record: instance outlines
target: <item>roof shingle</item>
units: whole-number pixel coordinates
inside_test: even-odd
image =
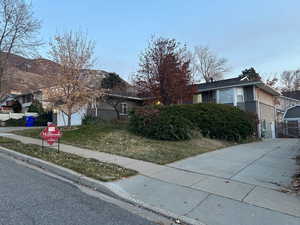
[[[282,93],[283,96],[295,99],[300,100],[300,92],[298,89],[297,91],[293,91],[283,92]]]
[[[203,91],[216,89],[228,87],[235,86],[243,86],[248,84],[250,85],[256,83],[264,83],[261,81],[250,81],[246,79],[244,79],[244,80],[239,77],[234,78],[216,81],[205,83],[201,83],[196,85],[199,92]]]

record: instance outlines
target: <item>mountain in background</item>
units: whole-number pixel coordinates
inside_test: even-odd
[[[8,62],[8,66],[10,67],[14,67],[22,71],[32,73],[43,75],[54,75],[59,73],[59,65],[56,63],[50,60],[41,58],[33,59],[28,59],[17,55],[11,54],[9,57]]]
[[[29,59],[15,54],[11,54],[8,59],[8,72],[4,79],[5,87],[5,94],[13,92],[27,93],[44,87],[48,87],[54,85],[48,82],[51,81],[51,76],[57,75],[60,71],[59,64],[47,59],[41,58],[33,59]],[[101,70],[89,70],[96,74],[97,83],[103,79],[108,73],[108,72]]]

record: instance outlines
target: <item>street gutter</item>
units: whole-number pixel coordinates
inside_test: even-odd
[[[0,153],[5,154],[5,155],[24,162],[39,168],[75,183],[89,188],[100,193],[107,195],[111,197],[141,208],[158,214],[174,221],[174,224],[199,225],[207,225],[196,220],[189,218],[185,216],[178,215],[170,211],[155,207],[150,205],[146,203],[133,198],[130,194],[126,192],[119,186],[112,182],[102,182],[85,176],[72,170],[59,166],[49,162],[26,155],[0,146]]]

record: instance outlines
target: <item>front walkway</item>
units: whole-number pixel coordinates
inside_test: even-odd
[[[294,158],[299,153],[299,139],[278,139],[230,147],[201,155],[163,166],[119,156],[89,150],[62,144],[61,149],[62,151],[117,164],[138,171],[140,175],[115,182],[112,184],[125,191],[134,198],[156,207],[212,225],[300,225],[300,198],[290,193],[284,193],[291,181],[291,176],[297,171]],[[1,134],[26,143],[41,144],[40,140],[9,134]]]

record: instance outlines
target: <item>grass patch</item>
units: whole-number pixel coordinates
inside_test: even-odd
[[[129,169],[124,168],[114,164],[101,162],[95,159],[81,157],[74,154],[67,153],[61,152],[57,153],[55,149],[49,148],[44,148],[44,151],[40,146],[32,144],[25,144],[19,141],[4,137],[0,137],[0,146],[31,156],[37,158],[50,162],[58,165],[75,171],[89,177],[102,181],[111,181],[130,176],[137,174],[137,172]]]
[[[127,157],[151,162],[159,164],[165,164],[169,163],[192,156],[233,145],[232,143],[225,141],[214,140],[202,137],[198,137],[188,141],[164,141],[154,140],[135,135],[131,133],[127,130],[127,124],[113,123],[99,123],[99,124],[80,126],[82,127],[76,127],[70,130],[62,129],[63,136],[60,142],[97,151],[110,153]],[[13,132],[17,134],[30,137],[39,138],[40,129],[30,129],[28,130],[19,131]]]

